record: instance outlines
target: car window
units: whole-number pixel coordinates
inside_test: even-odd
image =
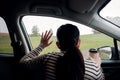
[[[5,22],[3,18],[0,17],[0,54],[12,54],[13,52],[13,50],[10,44],[11,44],[11,40],[10,39],[8,30]]]
[[[120,7],[120,3],[119,5],[120,1],[120,0],[111,0],[100,12],[100,16],[108,20],[114,24],[115,24],[120,27],[120,9],[119,11]]]
[[[40,39],[40,37],[43,31],[44,33],[46,29],[47,30],[52,29],[53,33],[53,37],[50,39],[53,40],[53,44],[47,48],[44,49],[42,53],[43,54],[48,52],[59,51],[59,50],[56,46],[56,31],[59,26],[65,24],[69,23],[78,26],[79,30],[80,30],[80,34],[81,44],[80,48],[84,56],[84,58],[87,58],[88,56],[89,50],[90,48],[94,48],[96,49],[103,46],[111,46],[115,45],[113,43],[113,39],[110,37],[93,29],[82,24],[77,23],[75,22],[62,19],[50,17],[38,16],[24,16],[22,19],[23,22],[26,30],[30,39],[33,49],[39,45]],[[102,59],[108,59],[106,55],[101,55],[105,58]]]

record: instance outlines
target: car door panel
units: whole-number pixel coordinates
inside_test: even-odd
[[[14,59],[13,55],[1,54],[0,55],[0,80],[13,80],[14,66]]]
[[[119,72],[120,74],[120,60],[103,60],[102,65],[103,72],[105,76],[105,79],[108,80],[119,80],[120,76]]]

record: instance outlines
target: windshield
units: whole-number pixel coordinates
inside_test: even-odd
[[[120,0],[111,0],[100,12],[100,16],[108,20],[114,24],[120,27],[120,9],[119,11],[120,7]]]

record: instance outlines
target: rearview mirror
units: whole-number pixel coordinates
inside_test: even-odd
[[[98,48],[98,53],[99,53],[102,60],[110,60],[112,57],[112,50],[110,46],[106,46]]]

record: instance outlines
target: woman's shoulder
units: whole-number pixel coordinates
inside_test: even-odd
[[[55,59],[60,58],[58,57],[65,55],[63,53],[59,52],[51,52],[47,53],[39,56],[42,57],[45,59],[54,59],[57,58]]]
[[[97,68],[98,70],[99,67],[96,62],[92,60],[86,59],[85,61],[84,59],[85,67],[88,68],[95,68],[93,69]]]
[[[103,75],[101,67],[98,66],[95,61],[93,61],[88,59],[86,60],[85,61],[85,77],[84,75],[85,79],[86,80],[86,79],[89,80],[104,80],[104,75]]]
[[[52,57],[57,56],[55,57],[59,56],[61,56],[65,55],[61,52],[50,52],[44,55],[47,56]]]

